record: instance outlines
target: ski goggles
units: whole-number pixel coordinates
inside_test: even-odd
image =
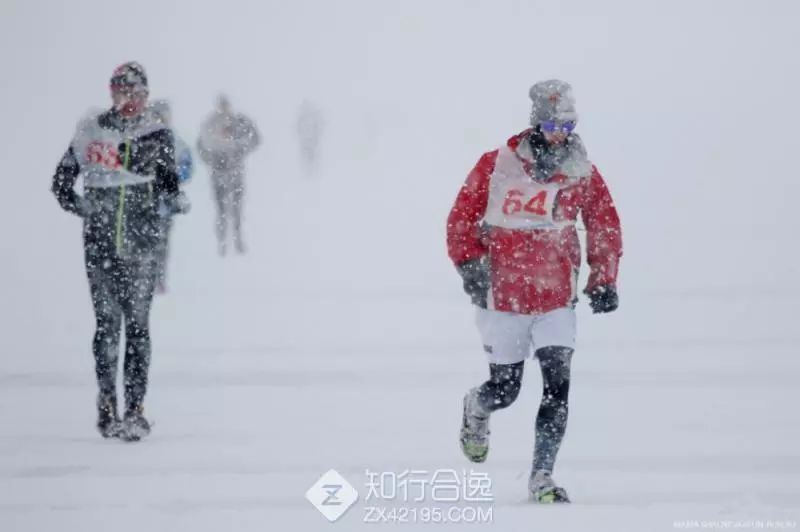
[[[544,121],[540,123],[540,127],[542,132],[549,133],[553,133],[560,132],[568,134],[575,130],[576,126],[576,121],[566,121],[562,122],[550,120],[551,121]]]
[[[111,84],[110,88],[113,95],[118,95],[129,98],[133,98],[147,96],[149,92],[147,86],[143,85],[123,84]]]

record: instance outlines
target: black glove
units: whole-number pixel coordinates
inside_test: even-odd
[[[84,218],[89,218],[91,215],[99,210],[98,207],[86,198],[82,196],[76,194],[74,202],[75,209],[74,211],[79,217]]]
[[[586,292],[590,299],[590,303],[593,313],[606,313],[611,312],[617,309],[619,304],[619,300],[616,288],[612,285],[599,285]]]
[[[488,291],[490,288],[490,279],[488,266],[486,262],[481,259],[473,259],[464,262],[457,267],[459,273],[463,280],[463,289],[472,298],[472,303],[482,308],[486,308]]]

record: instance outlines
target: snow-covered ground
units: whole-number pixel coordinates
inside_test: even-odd
[[[529,366],[522,395],[514,407],[493,417],[491,458],[475,470],[490,474],[495,498],[490,526],[497,530],[654,531],[708,527],[800,529],[800,332],[797,327],[798,275],[794,204],[800,192],[797,167],[800,82],[796,59],[798,7],[794,3],[638,2],[372,2],[225,2],[225,7],[141,1],[132,6],[103,2],[4,2],[0,8],[3,186],[0,333],[0,531],[186,530],[211,531],[366,529],[391,526],[365,523],[365,472],[469,468],[457,445],[461,396],[487,372],[470,308],[444,250],[444,220],[460,183],[479,155],[526,126],[530,82],[562,76],[575,86],[583,138],[618,202],[625,236],[620,311],[599,318],[580,305],[569,427],[555,475],[575,500],[569,507],[532,507],[524,501],[540,382],[537,368]],[[246,231],[251,251],[246,257],[216,257],[208,176],[201,170],[188,190],[195,207],[175,228],[170,294],[156,301],[153,314],[154,351],[147,411],[156,424],[150,439],[134,445],[100,439],[93,428],[95,387],[90,347],[93,324],[83,268],[79,221],[60,211],[48,190],[53,170],[85,108],[107,103],[107,79],[114,65],[135,58],[147,67],[153,95],[172,98],[179,130],[190,142],[220,89],[259,123],[265,142],[250,162]],[[295,111],[307,96],[324,109],[327,128],[320,171],[313,179],[302,174],[294,132]],[[363,496],[340,521],[331,526],[303,495],[331,467],[351,481]]]

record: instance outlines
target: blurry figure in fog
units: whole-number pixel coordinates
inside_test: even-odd
[[[315,171],[317,167],[319,154],[319,148],[323,127],[322,112],[313,104],[308,100],[304,100],[300,107],[297,118],[297,131],[301,157],[307,176]]]
[[[193,160],[190,148],[186,143],[175,131],[172,124],[172,116],[170,104],[165,100],[155,100],[149,105],[159,123],[172,130],[175,144],[175,151],[174,155],[179,184],[181,188],[191,180],[193,171]],[[167,289],[166,283],[169,252],[169,243],[174,216],[164,214],[161,218],[162,224],[161,238],[156,256],[157,264],[155,293],[164,294]],[[179,193],[180,201],[188,204],[188,199],[182,189]]]
[[[197,145],[201,160],[211,167],[211,176],[217,207],[216,231],[219,253],[223,256],[227,250],[228,220],[232,219],[234,245],[238,253],[245,253],[245,247],[242,235],[242,213],[244,193],[244,159],[260,144],[259,134],[253,122],[242,114],[234,113],[226,96],[221,94],[218,99],[216,108],[209,118],[203,124]]]

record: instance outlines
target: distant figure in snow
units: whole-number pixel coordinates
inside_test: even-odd
[[[97,400],[98,415],[97,428],[104,438],[118,437],[128,441],[138,440],[150,433],[150,424],[144,416],[143,402],[147,389],[151,350],[149,320],[156,276],[156,253],[161,238],[162,216],[188,212],[188,205],[180,199],[174,154],[175,150],[172,131],[159,121],[146,103],[149,93],[147,76],[140,63],[128,62],[115,69],[109,83],[113,107],[89,111],[79,123],[75,133],[53,176],[52,191],[63,209],[82,218],[85,264],[96,322],[93,350],[99,392]],[[120,337],[123,326],[126,338],[124,365],[124,419],[118,418],[116,385]],[[77,178],[82,177],[84,194],[78,194],[74,189]]]
[[[312,103],[308,100],[304,100],[298,111],[297,122],[297,132],[301,158],[305,169],[306,175],[311,175],[316,169],[318,164],[320,143],[324,125],[321,111]]]
[[[224,94],[217,99],[217,107],[204,123],[197,142],[197,146],[200,157],[211,169],[211,178],[217,206],[216,233],[220,255],[225,255],[227,250],[227,236],[229,217],[232,223],[234,245],[238,253],[243,254],[246,250],[242,234],[242,215],[245,185],[245,158],[260,144],[260,136],[252,120],[242,114],[233,112],[229,100]]]
[[[159,122],[172,130],[175,144],[175,161],[179,184],[181,188],[191,180],[193,172],[193,160],[190,148],[176,132],[173,127],[171,107],[168,100],[154,100],[149,106]],[[167,276],[169,252],[169,245],[174,216],[164,216],[160,217],[163,223],[160,242],[157,254],[156,293],[161,294],[165,293],[167,289]],[[182,201],[188,203],[185,193],[182,189],[179,193]]]

